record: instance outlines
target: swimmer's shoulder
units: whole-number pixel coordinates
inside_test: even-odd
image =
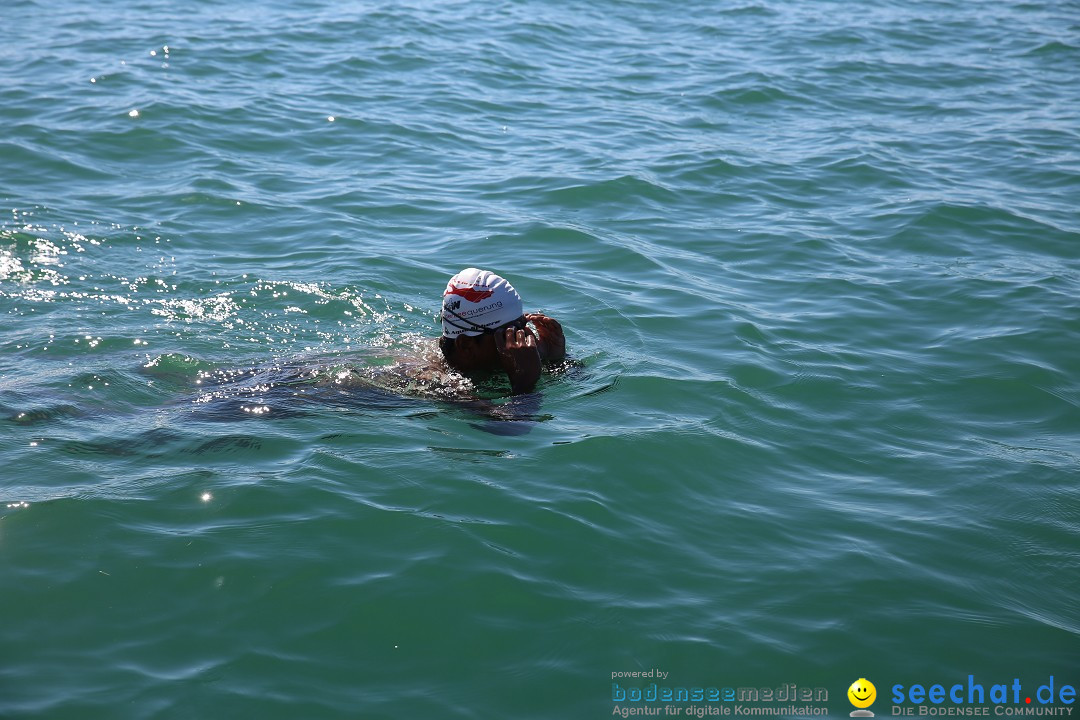
[[[452,369],[445,361],[435,339],[427,341],[402,349],[381,353],[376,361],[361,371],[369,381],[381,387],[408,395],[459,400],[471,399],[475,394],[475,389],[471,380]]]

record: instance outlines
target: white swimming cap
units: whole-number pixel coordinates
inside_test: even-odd
[[[514,288],[503,278],[491,272],[474,268],[467,268],[451,278],[444,293],[441,312],[443,336],[452,338],[462,334],[469,336],[481,335],[486,329],[493,329],[514,321],[523,315],[523,308],[521,298]]]

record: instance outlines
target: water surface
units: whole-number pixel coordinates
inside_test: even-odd
[[[1078,412],[1080,137],[1080,17],[1071,3],[831,2],[323,2],[14,2],[0,11],[8,41],[0,49],[0,582],[0,716],[16,718],[494,718],[610,717],[612,672],[662,668],[676,685],[828,687],[830,715],[847,715],[846,687],[859,676],[877,683],[881,715],[893,684],[962,682],[1080,683]],[[281,367],[325,367],[420,351],[438,331],[438,298],[448,276],[469,265],[505,274],[532,308],[564,322],[574,370],[545,377],[521,433],[449,400],[401,388],[291,396]],[[492,385],[484,397],[503,409],[507,399]]]

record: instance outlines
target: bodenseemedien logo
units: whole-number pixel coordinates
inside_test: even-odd
[[[858,678],[849,688],[847,693],[849,700],[856,709],[850,713],[850,717],[874,717],[874,713],[867,709],[872,705],[876,698],[876,689],[873,683],[864,678]]]

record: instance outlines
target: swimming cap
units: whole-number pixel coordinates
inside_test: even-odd
[[[481,335],[485,329],[494,329],[518,319],[523,313],[522,301],[518,293],[505,279],[488,271],[468,267],[451,278],[444,293],[441,313],[443,336],[452,338],[462,334],[469,336]]]

